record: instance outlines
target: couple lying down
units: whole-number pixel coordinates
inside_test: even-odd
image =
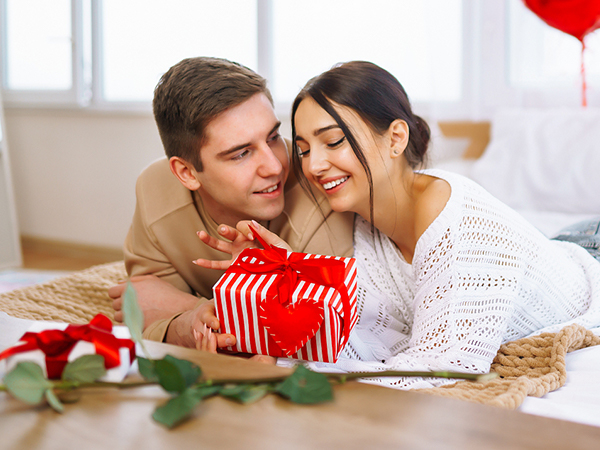
[[[438,170],[416,170],[423,165],[429,138],[428,125],[412,112],[406,93],[398,81],[384,69],[366,62],[350,62],[336,67],[309,81],[292,105],[293,166],[300,180],[322,191],[333,210],[355,212],[354,253],[357,263],[359,320],[336,364],[312,363],[314,369],[338,369],[350,371],[399,370],[451,370],[469,372],[486,372],[502,343],[546,331],[555,331],[572,322],[589,327],[600,326],[600,258],[597,245],[584,247],[565,240],[576,240],[572,231],[559,240],[551,240],[478,185],[462,176]],[[400,388],[429,387],[447,382],[414,378],[376,380],[383,384]],[[254,238],[244,221],[230,235],[238,235],[236,254],[243,246],[241,237]],[[598,242],[598,222],[585,225],[587,233],[581,238]],[[291,249],[284,241],[262,228],[270,243]],[[212,261],[198,260],[197,264],[213,268]],[[199,341],[212,339],[199,334]]]
[[[203,300],[196,308],[197,296],[181,301],[184,290],[208,298],[214,284],[230,260],[252,241],[245,219],[253,218],[262,223],[258,231],[268,242],[297,251],[355,257],[357,262],[359,319],[336,365],[313,363],[313,368],[354,371],[399,370],[444,370],[486,373],[501,344],[529,335],[557,330],[574,321],[588,328],[600,326],[600,265],[598,253],[598,223],[586,225],[585,232],[571,231],[560,240],[550,240],[519,215],[469,179],[449,172],[423,169],[429,140],[429,126],[413,112],[403,87],[390,73],[373,64],[359,61],[342,64],[309,81],[292,105],[292,165],[299,183],[320,202],[317,211],[301,206],[305,192],[289,188],[283,205],[283,185],[287,176],[287,153],[264,81],[247,69],[235,68],[218,59],[183,60],[164,75],[155,92],[154,112],[172,172],[185,188],[183,194],[163,161],[148,168],[165,179],[159,186],[153,178],[138,181],[138,205],[125,247],[125,260],[149,324],[145,336],[211,351],[232,345],[236,337],[212,332],[219,329],[212,301]],[[190,110],[191,119],[182,112],[196,101],[181,87],[186,81],[194,93],[202,89],[223,103],[228,89],[240,76],[254,83],[241,104],[238,91],[230,109],[207,112]],[[432,387],[448,381],[406,378],[382,379],[376,382],[398,388]],[[178,244],[178,239],[199,230],[205,249]],[[160,316],[152,302],[144,300],[153,296],[170,299],[170,314]],[[123,284],[109,289],[119,321]],[[347,249],[337,236],[319,234],[323,229],[353,236],[353,248]],[[241,176],[225,183],[217,168],[234,166]],[[244,186],[246,173],[256,178],[246,184],[254,186],[247,197],[231,194],[236,187]],[[250,135],[249,144],[230,148],[230,135]],[[162,284],[134,276],[153,273],[164,280]],[[208,117],[204,136],[200,125],[202,113]],[[202,78],[194,78],[194,64],[201,68]],[[208,69],[212,70],[211,87],[206,82]],[[180,152],[189,140],[189,155]],[[252,132],[264,129],[256,140]],[[185,311],[167,319],[174,310]],[[257,357],[273,363],[271,357]]]

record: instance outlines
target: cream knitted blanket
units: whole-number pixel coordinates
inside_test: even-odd
[[[600,338],[579,325],[570,325],[555,333],[545,333],[535,337],[521,339],[502,345],[490,369],[500,374],[501,378],[484,383],[463,382],[418,391],[430,394],[450,397],[508,408],[517,408],[528,395],[539,397],[562,386],[566,380],[565,356],[568,352],[587,347],[600,344]],[[113,310],[106,289],[127,277],[123,261],[93,267],[44,283],[0,294],[0,310],[14,317],[35,320],[44,320],[74,323],[87,323],[99,312],[112,318]]]
[[[78,324],[89,322],[96,314],[101,313],[110,318],[113,317],[112,301],[107,293],[107,288],[128,277],[122,261],[92,267],[88,269],[80,271],[43,283],[18,289],[0,294],[0,310],[14,317],[35,320],[58,321]]]

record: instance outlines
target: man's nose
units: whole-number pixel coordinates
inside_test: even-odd
[[[262,177],[267,177],[271,176],[278,175],[282,172],[283,168],[282,163],[269,145],[265,144],[261,147],[261,156],[260,165],[257,172]]]

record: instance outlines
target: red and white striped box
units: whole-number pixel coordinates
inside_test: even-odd
[[[253,273],[245,270],[239,266],[239,261],[252,264],[262,264],[262,262],[244,254],[245,250],[213,287],[217,317],[220,322],[221,332],[236,335],[237,346],[228,348],[232,351],[292,358],[310,361],[335,362],[347,342],[348,337],[358,318],[356,305],[357,283],[355,259],[289,252],[288,257],[294,255],[294,259],[311,260],[322,259],[324,267],[331,260],[344,262],[343,286],[347,291],[347,297],[338,289],[308,280],[300,273],[296,273],[297,278],[290,290],[289,303],[295,306],[307,299],[321,304],[323,308],[323,319],[313,336],[297,352],[287,353],[277,343],[277,336],[273,334],[273,330],[264,326],[264,310],[265,302],[278,301],[278,284],[284,275],[280,273]],[[344,297],[347,303],[344,307]]]

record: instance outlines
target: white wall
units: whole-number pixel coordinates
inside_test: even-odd
[[[129,226],[135,205],[135,181],[142,169],[164,153],[151,113],[117,113],[65,110],[16,109],[5,108],[7,142],[9,147],[20,234],[35,237],[79,244],[121,248]]]

